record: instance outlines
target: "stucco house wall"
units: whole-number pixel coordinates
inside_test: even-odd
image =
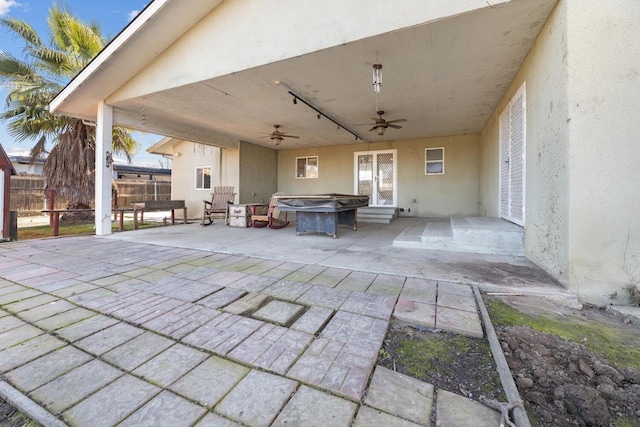
[[[341,146],[308,148],[292,150],[279,150],[278,155],[278,190],[290,194],[339,193],[354,194],[354,153],[397,149],[398,207],[413,216],[477,216],[479,199],[480,147],[480,137],[476,135],[460,135],[448,137],[427,138],[377,143],[363,143]],[[425,148],[445,147],[445,175],[425,175]],[[318,156],[318,166],[319,170],[317,179],[301,179],[295,177],[296,157]]]
[[[271,195],[277,191],[277,170],[278,166],[277,157],[278,155],[276,150],[241,141],[239,152],[239,168],[240,174],[239,178],[238,197],[235,202],[246,203],[260,202],[267,203]]]
[[[639,39],[640,31],[635,18],[640,15],[640,4],[631,0],[617,0],[591,8],[584,7],[584,1],[564,0],[559,2],[506,93],[482,132],[481,213],[487,216],[498,216],[499,115],[521,85],[526,83],[526,186],[525,255],[548,272],[583,300],[598,304],[610,304],[610,294],[620,291],[632,278],[624,269],[629,270],[638,265],[633,257],[640,254],[640,199],[638,189],[640,170],[634,160],[638,158],[637,119],[640,113],[640,69],[638,62],[640,47],[627,41]]]

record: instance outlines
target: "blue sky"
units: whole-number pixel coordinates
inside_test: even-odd
[[[151,0],[62,0],[57,3],[68,8],[71,12],[85,21],[94,21],[100,25],[103,35],[110,39],[115,37]],[[28,22],[45,41],[49,34],[46,20],[50,6],[57,2],[51,0],[0,0],[0,18],[14,17]],[[133,159],[134,164],[150,166],[159,166],[160,156],[148,154],[145,150],[151,145],[159,140],[161,136],[136,132],[134,136],[141,146],[138,152]],[[14,141],[7,133],[6,123],[0,122],[0,142],[9,155],[29,151],[33,142],[26,141],[19,143]],[[22,50],[24,45],[14,38],[12,34],[0,26],[0,50],[8,52],[19,58],[23,58]],[[4,87],[0,87],[0,111],[4,111],[6,104],[7,91]]]

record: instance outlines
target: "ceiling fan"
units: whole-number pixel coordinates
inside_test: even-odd
[[[276,124],[277,125],[274,125],[275,130],[273,132],[262,137],[260,138],[264,138],[269,137],[274,143],[275,146],[279,145],[281,141],[285,138],[295,138],[297,139],[301,137],[294,135],[288,135],[284,132],[279,131],[280,125]]]
[[[402,128],[402,126],[395,125],[394,123],[404,122],[408,121],[406,119],[402,119],[386,120],[382,117],[385,111],[380,110],[375,113],[380,117],[371,119],[374,120],[374,123],[364,124],[361,125],[370,125],[374,126],[368,131],[373,131],[375,130],[378,135],[382,136],[387,128],[391,128],[398,129]]]

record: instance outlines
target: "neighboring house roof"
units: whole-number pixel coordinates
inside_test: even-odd
[[[172,171],[171,169],[163,168],[158,168],[139,166],[132,165],[114,164],[114,170],[118,172],[127,173],[147,174],[164,175],[171,175]]]
[[[28,156],[8,156],[12,163],[13,162],[18,163],[16,164],[39,165],[43,165],[45,161],[45,159],[40,158],[33,160],[32,162],[30,157]]]
[[[165,137],[160,140],[146,149],[147,152],[152,154],[169,155],[173,155],[173,147],[178,143],[182,141],[178,139],[170,137]]]
[[[12,163],[6,153],[1,144],[0,147],[0,169],[6,170],[10,170],[11,175],[16,175],[16,171],[14,168]]]

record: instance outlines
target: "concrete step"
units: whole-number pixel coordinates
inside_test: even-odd
[[[397,216],[397,208],[391,207],[367,207],[365,208],[359,208],[357,212],[358,221],[368,223],[379,223],[388,224],[392,222]]]
[[[393,240],[393,247],[420,248],[432,250],[441,250],[476,253],[520,256],[524,255],[523,243],[524,231],[521,227],[498,218],[474,217],[467,217],[463,218],[447,218],[430,220],[426,226],[408,226]]]

